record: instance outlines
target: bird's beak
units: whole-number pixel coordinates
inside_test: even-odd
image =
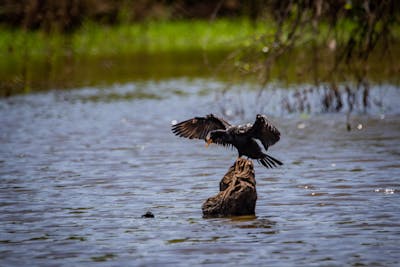
[[[207,147],[212,143],[212,139],[210,138],[211,139],[207,139],[206,143],[206,147]]]

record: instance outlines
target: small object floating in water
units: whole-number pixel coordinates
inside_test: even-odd
[[[305,129],[306,128],[306,124],[304,123],[299,123],[297,126],[298,129]]]
[[[149,211],[148,211],[140,217],[145,218],[154,218],[155,217],[153,213]]]
[[[379,189],[375,189],[374,191],[379,193],[383,193],[387,195],[390,195],[395,193],[396,191],[395,189],[389,188],[377,188]]]

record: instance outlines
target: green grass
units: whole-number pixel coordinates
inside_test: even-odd
[[[120,54],[128,54],[140,52],[157,52],[203,50],[228,50],[239,47],[248,41],[248,37],[252,35],[261,34],[266,31],[266,24],[260,23],[252,23],[248,20],[223,20],[211,22],[198,20],[188,21],[153,21],[126,25],[106,26],[87,22],[77,31],[69,35],[56,33],[47,34],[41,31],[33,32],[27,32],[19,29],[15,30],[0,28],[0,50],[7,53],[2,53],[3,57],[25,57],[27,53],[31,58],[38,58],[52,56],[67,55],[71,53],[78,56],[110,56]]]
[[[139,53],[156,53],[186,51],[231,51],[237,48],[248,47],[259,50],[268,49],[272,46],[275,29],[274,21],[262,21],[252,22],[247,19],[238,19],[234,20],[224,19],[219,19],[212,22],[201,20],[151,21],[138,23],[109,26],[86,22],[78,30],[71,34],[51,33],[45,33],[41,31],[25,31],[21,29],[11,29],[0,27],[0,68],[10,63],[18,64],[28,59],[32,61],[47,61],[53,64],[60,57],[76,56],[81,57],[108,57],[118,55],[127,55]],[[348,39],[355,24],[349,21],[340,21],[341,35],[336,37],[344,40]],[[320,33],[316,40],[320,44],[325,41],[328,33],[328,25],[320,24]],[[314,38],[309,30],[303,33],[298,43],[300,45]],[[400,31],[398,27],[395,32],[397,38]]]

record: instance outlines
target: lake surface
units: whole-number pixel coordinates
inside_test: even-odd
[[[366,113],[357,107],[350,118],[352,130],[347,132],[345,111],[339,113],[323,112],[318,94],[310,100],[310,113],[288,112],[282,103],[283,98],[295,105],[293,90],[276,87],[261,93],[246,87],[224,93],[215,93],[227,86],[223,83],[206,79],[191,80],[179,79],[156,82],[136,82],[102,88],[84,88],[67,91],[53,91],[0,99],[0,266],[184,266],[205,264],[212,266],[400,266],[400,89],[385,85],[372,87],[370,107]],[[255,217],[202,219],[201,205],[209,197],[217,193],[220,180],[237,156],[235,151],[215,146],[205,149],[204,142],[177,138],[170,131],[171,122],[211,113],[229,117],[235,123],[253,122],[258,111],[268,115],[282,133],[281,141],[270,148],[269,153],[285,163],[282,167],[270,170],[255,163],[258,197]],[[149,210],[156,217],[148,220],[140,216]]]

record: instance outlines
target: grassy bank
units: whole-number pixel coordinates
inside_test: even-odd
[[[275,21],[258,21],[254,22],[247,19],[230,20],[226,19],[220,19],[212,22],[201,20],[167,21],[152,21],[133,24],[126,24],[110,26],[97,24],[89,22],[84,23],[80,29],[70,34],[54,33],[46,33],[42,31],[26,31],[19,29],[0,28],[0,46],[1,56],[5,61],[13,59],[23,61],[28,57],[34,60],[42,60],[52,56],[68,56],[73,55],[84,57],[102,56],[106,57],[124,54],[132,54],[141,52],[150,53],[185,51],[208,51],[225,50],[230,51],[255,44],[259,46],[260,50],[267,44],[272,43],[275,29]],[[354,25],[350,22],[342,22],[343,33],[340,38],[347,39]],[[305,43],[312,38],[310,32],[305,32],[299,43]],[[319,43],[327,30],[322,26]]]
[[[159,52],[201,50],[229,50],[237,48],[247,41],[248,37],[264,33],[267,29],[267,25],[263,23],[253,23],[248,20],[219,20],[212,22],[198,20],[190,21],[153,21],[127,25],[105,26],[88,22],[84,24],[81,28],[72,34],[46,33],[40,31],[30,32],[0,28],[0,49],[7,52],[2,56],[16,59],[27,57],[38,59],[57,53],[67,55],[71,53],[77,56],[108,56],[141,52]]]
[[[50,33],[39,31],[26,31],[19,29],[0,28],[0,97],[17,93],[44,90],[51,88],[66,88],[93,85],[109,84],[140,79],[161,79],[180,76],[199,77],[214,75],[223,68],[230,80],[252,71],[251,61],[263,60],[273,46],[273,42],[275,27],[274,22],[259,21],[255,22],[245,19],[230,20],[220,19],[212,22],[201,20],[169,21],[154,21],[108,26],[87,22],[78,30],[70,34]],[[297,49],[283,56],[281,61],[277,63],[272,71],[273,78],[296,82],[302,82],[316,78],[311,76],[329,75],[329,71],[324,63],[332,61],[334,55],[327,48],[325,35],[329,32],[322,26],[317,39],[309,32],[304,32],[297,42]],[[378,79],[386,80],[394,75],[392,70],[385,67],[387,62],[383,62],[378,53],[371,56],[371,60],[377,62],[376,69],[371,72]],[[343,31],[337,36],[338,40],[348,38],[354,25],[350,22],[343,21],[341,27]],[[315,45],[322,48],[318,57],[320,66],[314,66]],[[251,55],[258,59],[242,57],[246,51],[252,51]],[[229,55],[229,59],[225,65],[220,65]],[[400,54],[397,48],[393,53]],[[313,41],[314,47],[308,45]]]
[[[194,76],[205,76],[203,60],[217,64],[228,52],[238,48],[249,42],[249,36],[260,35],[266,31],[266,25],[260,22],[253,23],[246,19],[236,20],[223,19],[210,22],[202,20],[172,21],[152,21],[133,24],[108,26],[87,22],[78,30],[70,34],[52,33],[46,33],[42,31],[26,31],[19,29],[0,28],[0,96],[23,92],[37,91],[53,87],[71,87],[101,84],[129,81],[129,77],[136,79],[140,77],[147,78],[164,78],[183,75]],[[154,73],[158,73],[159,77],[151,73],[152,69]]]

